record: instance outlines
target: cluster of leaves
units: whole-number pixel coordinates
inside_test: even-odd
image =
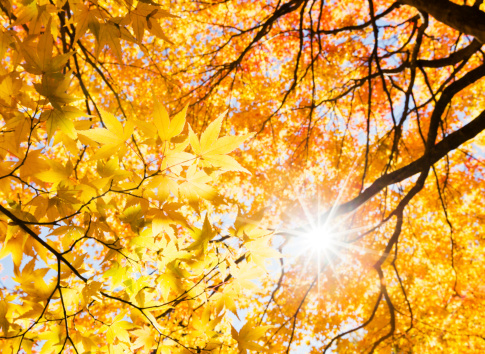
[[[260,348],[257,342],[266,329],[247,324],[238,331],[230,327],[228,311],[237,316],[236,300],[255,285],[250,281],[264,273],[264,257],[279,255],[267,251],[270,232],[260,228],[239,213],[233,199],[220,193],[215,184],[227,171],[249,173],[229,153],[241,146],[251,135],[220,135],[225,113],[213,120],[199,135],[186,123],[186,108],[170,116],[153,87],[153,103],[144,111],[118,89],[105,65],[113,56],[121,64],[125,53],[136,51],[146,52],[144,33],[149,30],[152,44],[157,38],[168,41],[158,20],[173,17],[158,4],[148,1],[112,3],[99,1],[11,2],[7,0],[0,3],[3,13],[0,34],[0,112],[2,123],[0,130],[0,257],[10,256],[13,266],[10,283],[0,289],[0,352],[59,353],[63,351],[81,353],[158,353],[226,351]],[[233,212],[224,219],[218,211],[219,207]],[[113,110],[110,99],[116,102],[118,108]],[[112,97],[106,98],[106,87]],[[235,217],[237,222],[228,230]]]

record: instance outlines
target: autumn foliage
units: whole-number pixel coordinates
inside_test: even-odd
[[[0,286],[0,352],[5,353],[314,353],[478,353],[485,350],[484,303],[484,172],[485,117],[484,78],[485,5],[480,1],[421,0],[283,1],[21,0],[0,0],[0,250],[6,283]]]

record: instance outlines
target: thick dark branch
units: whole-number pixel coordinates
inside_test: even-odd
[[[387,186],[400,182],[412,176],[425,170],[445,156],[451,151],[457,148],[462,144],[473,138],[485,129],[485,110],[478,116],[466,125],[450,134],[430,149],[429,155],[429,159],[430,164],[427,164],[424,156],[405,166],[397,170],[382,176],[375,180],[375,182],[358,196],[352,200],[339,206],[336,213],[341,214],[347,213],[356,209],[382,190]]]
[[[47,243],[39,236],[26,225],[23,221],[18,218],[11,212],[0,204],[0,211],[9,218],[23,230],[32,237],[38,242],[52,253],[54,254],[57,259],[61,261],[68,266],[75,275],[85,282],[87,282],[87,279],[81,275],[79,271],[67,260],[63,256],[63,255],[56,250]]]
[[[468,73],[458,80],[454,82],[444,89],[442,94],[436,104],[431,116],[426,145],[426,152],[434,146],[441,118],[446,108],[456,94],[468,86],[474,83],[484,76],[485,76],[485,65],[481,65]]]
[[[400,3],[412,6],[421,11],[427,12],[437,20],[463,33],[473,36],[482,43],[485,43],[485,13],[473,6],[459,5],[447,0],[400,0]]]
[[[455,94],[477,81],[485,75],[485,64],[473,70],[458,80],[449,85],[443,92],[432,113],[425,154],[420,158],[404,167],[395,171],[384,175],[377,179],[373,184],[354,199],[338,207],[337,214],[341,214],[349,212],[357,208],[389,185],[399,182],[420,172],[427,171],[429,167],[438,161],[448,153],[462,144],[476,136],[478,133],[485,129],[485,111],[468,124],[444,138],[441,142],[435,145],[438,127],[441,120],[441,116],[447,106]]]
[[[476,39],[474,39],[468,46],[457,51],[451,54],[447,57],[433,60],[417,60],[417,66],[425,67],[438,68],[446,66],[454,65],[468,58],[478,51],[483,44]]]

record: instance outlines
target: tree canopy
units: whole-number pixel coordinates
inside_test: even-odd
[[[301,352],[376,353],[479,352],[485,350],[484,305],[484,226],[485,66],[485,6],[482,1],[416,0],[282,0],[155,1],[151,0],[0,0],[0,257],[11,266],[8,284],[0,284],[0,352],[5,353],[284,353]]]

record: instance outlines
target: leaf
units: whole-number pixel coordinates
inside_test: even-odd
[[[26,63],[24,66],[27,72],[37,75],[43,75],[60,73],[73,53],[73,52],[64,53],[53,58],[52,55],[54,40],[50,30],[46,30],[43,34],[39,36],[39,40],[37,46],[36,51],[32,51],[28,42],[21,43],[22,53]],[[50,23],[48,23],[47,28],[50,29]]]
[[[76,139],[77,135],[73,120],[78,117],[80,117],[84,114],[82,112],[73,107],[65,107],[60,110],[56,109],[44,111],[41,116],[41,120],[46,120],[48,139],[50,141],[58,128],[65,134],[72,139]]]
[[[137,338],[133,344],[133,348],[136,349],[143,348],[143,352],[148,352],[156,346],[156,334],[152,331],[150,327],[146,326],[141,327],[143,328],[132,330],[131,334]]]
[[[179,190],[180,194],[186,197],[191,201],[197,201],[199,197],[205,199],[209,200],[215,197],[217,193],[214,188],[207,184],[208,183],[212,182],[212,178],[208,176],[205,172],[201,171],[197,171],[195,165],[189,167],[185,181],[179,186]]]
[[[8,308],[8,304],[6,301],[2,300],[0,302],[0,327],[4,335],[7,335],[8,331],[10,327],[10,324],[7,318]]]
[[[49,183],[53,183],[55,186],[61,182],[67,182],[72,172],[73,167],[72,163],[68,162],[65,167],[60,163],[56,161],[47,161],[51,168],[47,171],[44,171],[36,174],[35,176],[39,179],[43,181]]]
[[[90,25],[93,26],[98,23],[98,22],[95,16],[96,10],[93,10],[86,6],[79,4],[76,8],[77,10],[74,14],[74,18],[77,24],[76,27],[76,34],[74,40],[74,44],[82,37],[83,37]]]
[[[200,151],[198,154],[202,155],[210,149],[212,145],[216,142],[219,136],[225,112],[220,115],[217,119],[210,123],[209,125],[202,134],[200,138]]]
[[[213,166],[225,171],[233,171],[242,172],[250,174],[250,172],[239,164],[235,159],[229,156],[225,155],[206,155],[202,158],[207,161]]]
[[[253,239],[269,235],[268,234],[268,231],[263,229],[258,226],[260,224],[263,217],[266,211],[264,208],[251,215],[243,215],[239,208],[238,213],[234,226],[233,234],[238,237],[244,240],[246,238]]]
[[[180,112],[174,116],[172,120],[170,121],[168,113],[164,107],[159,102],[155,102],[154,107],[153,115],[154,123],[157,129],[159,136],[161,140],[167,141],[177,136],[182,132],[185,125],[185,119],[187,108],[187,106]]]
[[[130,338],[129,334],[127,330],[134,328],[134,324],[127,321],[116,321],[110,326],[106,335],[108,340],[113,343],[115,337],[116,338],[122,342],[126,343],[130,343]]]
[[[253,134],[249,134],[241,136],[226,136],[218,139],[224,114],[224,112],[222,115],[210,124],[201,136],[200,141],[197,138],[191,128],[189,128],[189,141],[194,153],[213,166],[226,171],[236,171],[248,173],[250,172],[243,167],[235,160],[231,157],[226,155],[238,147]]]
[[[240,353],[247,353],[248,350],[267,351],[264,347],[258,344],[259,339],[265,335],[272,326],[265,326],[255,327],[253,323],[248,322],[237,332],[231,325],[231,334],[233,338],[237,341]]]
[[[87,130],[81,130],[77,133],[93,141],[103,145],[92,157],[92,160],[95,160],[112,157],[116,153],[125,149],[125,141],[131,137],[134,127],[132,122],[127,122],[123,128],[122,124],[112,114],[102,111],[101,116],[107,129],[103,128],[95,128]],[[87,143],[91,143],[88,140]]]
[[[102,120],[107,129],[112,133],[118,135],[124,135],[124,130],[122,125],[120,121],[112,114],[104,110],[100,110]]]
[[[106,45],[108,45],[115,55],[119,63],[122,63],[122,50],[121,46],[120,41],[122,34],[120,27],[116,24],[111,22],[110,22],[100,24],[99,39],[99,44],[97,45],[97,49],[95,53],[96,58],[98,58],[100,50]]]
[[[99,292],[102,288],[103,284],[104,283],[96,281],[92,281],[85,285],[82,291],[83,305],[83,307],[87,306],[91,301],[92,298],[99,300],[101,300],[101,296],[100,296]]]
[[[202,229],[195,229],[191,234],[195,241],[189,246],[184,250],[191,251],[200,249],[201,251],[206,252],[208,245],[208,243],[216,234],[212,229],[211,225],[208,219],[207,215],[206,215]]]
[[[271,240],[271,236],[265,236],[267,237],[262,237],[256,240],[247,242],[244,245],[249,251],[254,262],[260,266],[260,267],[265,268],[265,263],[264,265],[265,260],[272,258],[280,258],[282,257],[281,253],[272,248],[269,244]]]
[[[64,76],[60,75],[44,75],[43,74],[41,84],[35,83],[33,85],[38,93],[47,98],[54,108],[62,112],[64,105],[68,104],[73,103],[79,100],[78,98],[71,95],[66,92],[69,85],[70,81],[69,75]]]

